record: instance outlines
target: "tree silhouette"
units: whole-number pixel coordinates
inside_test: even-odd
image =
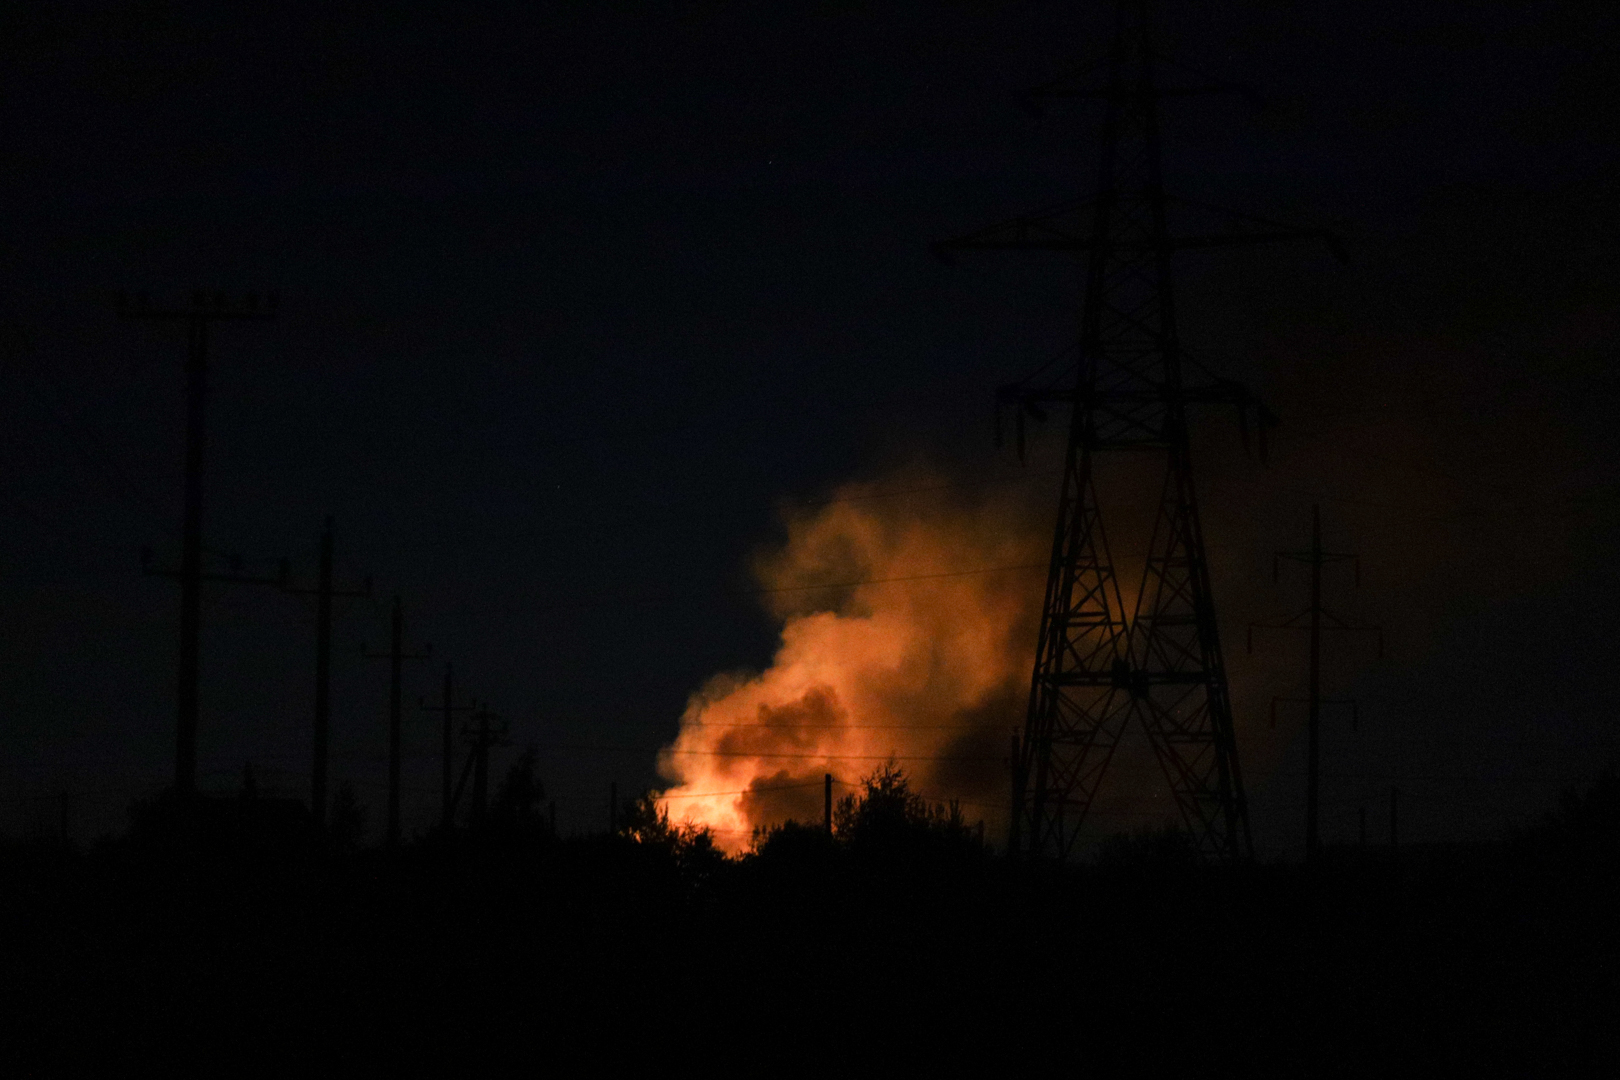
[[[1145,827],[1133,833],[1119,832],[1109,837],[1099,845],[1096,856],[1097,866],[1114,871],[1162,870],[1177,867],[1193,867],[1199,863],[1199,853],[1193,837],[1183,829],[1173,824]]]
[[[706,826],[671,822],[667,809],[658,805],[657,792],[648,792],[630,803],[621,811],[617,835],[643,848],[667,855],[683,874],[695,880],[703,880],[712,875],[726,857],[715,845],[712,831]]]
[[[905,852],[948,851],[963,853],[981,848],[956,802],[932,803],[911,788],[909,776],[891,759],[863,778],[859,792],[839,799],[832,816],[835,838],[854,851],[898,855]]]
[[[1611,765],[1604,769],[1584,795],[1569,787],[1562,792],[1558,808],[1526,836],[1526,842],[1542,856],[1590,873],[1620,875],[1620,773]]]

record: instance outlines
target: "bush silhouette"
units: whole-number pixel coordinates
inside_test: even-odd
[[[854,853],[894,857],[945,852],[964,853],[980,851],[979,843],[956,803],[932,803],[911,789],[909,776],[891,759],[862,780],[860,791],[839,800],[834,809],[833,826],[835,839]]]
[[[1542,857],[1572,867],[1581,867],[1586,873],[1620,874],[1620,773],[1611,765],[1600,773],[1590,789],[1583,794],[1570,787],[1562,792],[1558,808],[1524,838],[1528,846]]]
[[[649,792],[627,804],[620,814],[617,835],[645,849],[667,856],[684,876],[693,881],[707,880],[725,860],[724,854],[715,846],[712,832],[708,827],[685,823],[671,823],[667,809],[658,806],[657,793]]]
[[[1133,833],[1122,832],[1112,835],[1100,844],[1096,854],[1097,866],[1109,870],[1156,870],[1193,866],[1199,863],[1199,853],[1191,835],[1177,825],[1147,826]]]

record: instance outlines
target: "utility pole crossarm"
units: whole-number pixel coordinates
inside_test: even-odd
[[[198,580],[205,582],[242,584],[258,584],[281,587],[285,587],[288,579],[288,570],[285,560],[280,560],[276,575],[270,576],[240,572],[240,560],[233,557],[231,561],[232,569],[228,571],[199,571]],[[155,565],[153,554],[149,549],[143,549],[141,555],[143,576],[180,580],[183,574],[181,569]]]
[[[191,307],[154,307],[146,293],[120,292],[118,299],[118,313],[120,317],[134,320],[199,322],[268,320],[276,316],[280,298],[272,291],[261,308],[259,295],[251,292],[238,298],[219,291],[193,291]]]
[[[1338,236],[1327,229],[1291,225],[1219,205],[1161,195],[1162,203],[1195,212],[1203,219],[1186,232],[1125,238],[1107,232],[1100,243],[1090,212],[1097,202],[1094,197],[1066,203],[1002,221],[962,236],[934,243],[934,255],[949,264],[954,253],[961,251],[1026,251],[1083,252],[1102,246],[1110,252],[1120,254],[1192,251],[1299,241],[1319,241],[1340,263],[1349,263],[1348,253]]]
[[[1307,607],[1289,618],[1273,621],[1256,621],[1248,624],[1249,653],[1253,651],[1253,630],[1309,630],[1313,608]],[[1317,627],[1319,632],[1346,632],[1371,633],[1378,636],[1380,657],[1382,653],[1382,627],[1374,624],[1351,624],[1341,619],[1325,608],[1319,608],[1316,613],[1324,622]]]
[[[1309,565],[1319,561],[1323,564],[1357,560],[1359,556],[1349,553],[1305,550],[1305,551],[1274,552],[1274,580],[1276,576],[1276,564],[1282,561],[1289,561]]]
[[[280,296],[270,293],[261,309],[258,293],[247,293],[239,298],[217,291],[196,290],[191,293],[191,308],[156,308],[146,293],[118,293],[118,315],[124,319],[148,319],[172,322],[245,322],[254,319],[274,319],[276,310],[280,305]]]
[[[391,651],[370,651],[368,643],[362,642],[361,649],[361,656],[365,659],[393,659],[396,655]],[[397,658],[403,661],[425,660],[432,658],[431,644],[424,644],[422,653],[399,653]]]
[[[361,585],[344,588],[335,586],[325,592],[324,595],[334,599],[365,599],[373,597],[373,583],[370,577],[362,579]],[[283,584],[283,591],[291,595],[314,596],[318,598],[323,595],[323,591],[320,587],[300,587]]]

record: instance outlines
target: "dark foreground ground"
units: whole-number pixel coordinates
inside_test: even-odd
[[[1618,1043],[1616,877],[1610,856],[1528,843],[1462,851],[1336,852],[1317,873],[1294,867],[1200,867],[1144,849],[1101,867],[1062,870],[1011,864],[969,847],[859,852],[802,836],[741,864],[619,836],[563,842],[537,836],[418,842],[398,854],[190,853],[123,842],[84,852],[19,847],[0,852],[4,1059],[32,1074],[81,1064],[174,1063],[182,1074],[282,1073],[286,1070],[452,1072],[489,1064],[617,1073],[632,1059],[648,1069],[769,1072],[990,1071],[1208,1074],[1232,1069],[1356,1075],[1426,1066],[1494,1074],[1549,1075],[1613,1057]]]

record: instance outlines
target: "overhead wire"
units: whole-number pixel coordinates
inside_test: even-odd
[[[596,597],[574,601],[558,601],[541,605],[542,611],[611,605],[620,606],[629,603],[679,603],[716,597],[742,597],[844,589],[868,586],[943,579],[1048,568],[1049,564],[1044,562],[1028,563],[918,574],[801,585],[763,587],[743,589],[712,589],[662,593],[619,599]]]

